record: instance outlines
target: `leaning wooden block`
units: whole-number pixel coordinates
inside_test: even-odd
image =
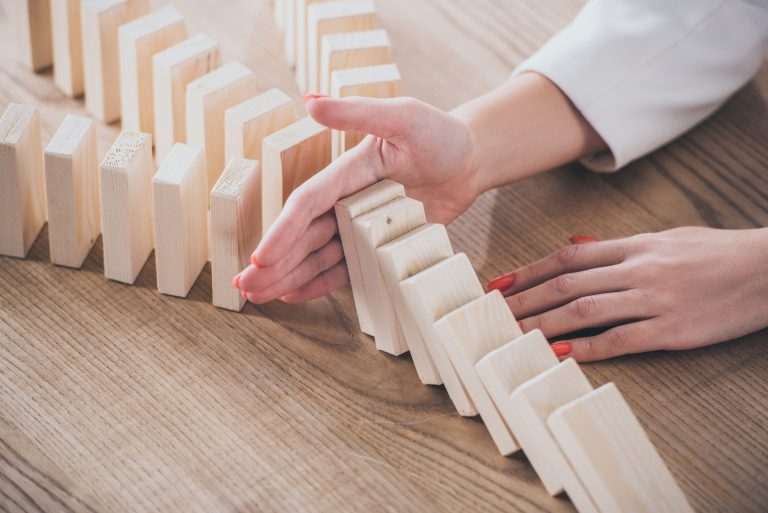
[[[235,61],[227,64],[189,83],[187,87],[186,102],[187,143],[205,150],[209,191],[213,187],[225,166],[224,153],[224,112],[229,108],[236,105],[257,94],[258,88],[256,76],[251,70],[239,62]]]
[[[261,235],[261,211],[259,203],[260,192],[259,161],[236,158],[229,162],[210,194],[211,214],[210,221],[211,267],[213,294],[213,305],[235,311],[241,311],[246,301],[237,289],[232,286],[232,279],[248,265],[250,255],[257,245]]]
[[[80,10],[81,0],[52,0],[51,5],[51,29],[53,45],[53,57],[56,64],[54,68],[54,83],[62,92],[71,97],[81,95],[84,91],[83,58],[81,22],[81,15]]]
[[[477,409],[501,455],[508,455],[520,448],[479,378],[475,369],[475,364],[491,351],[522,334],[522,333],[504,298],[499,291],[493,291],[466,304],[447,314],[435,323],[434,328],[449,358]]]
[[[207,228],[208,194],[204,152],[199,148],[177,143],[153,177],[154,226],[155,230],[155,254],[158,292],[181,297],[186,297],[208,259],[207,242]]]
[[[483,296],[483,289],[466,255],[460,252],[400,282],[400,287],[407,305],[414,317],[428,348],[430,354],[443,380],[447,391],[460,415],[465,416],[476,416],[478,412],[444,349],[441,339],[435,328],[434,323],[448,313],[473,300]]]
[[[228,109],[225,112],[225,162],[235,157],[244,157],[250,159],[261,159],[262,151],[262,140],[273,133],[295,122],[294,101],[279,89],[272,89],[266,92]]]
[[[392,62],[392,54],[391,45],[386,30],[382,29],[375,30],[323,35],[321,43],[320,72],[321,79],[320,86],[320,92],[324,94],[330,94],[331,88],[331,74],[335,71],[351,68],[366,67],[384,64]]]
[[[153,249],[152,180],[154,169],[152,158],[151,135],[142,133],[122,132],[100,164],[101,207],[104,257],[104,270],[106,278],[132,285]]]
[[[345,258],[348,269],[355,307],[361,331],[370,335],[374,335],[369,307],[366,300],[363,276],[353,234],[352,219],[396,198],[405,197],[404,188],[401,184],[385,179],[338,201],[334,208]]]
[[[48,67],[53,63],[53,55],[51,29],[51,0],[14,0],[19,14],[15,24],[20,33],[18,40],[22,48],[21,59],[25,64],[35,71],[39,71]]]
[[[669,512],[684,513],[693,511],[673,477],[624,398],[613,383],[608,383],[555,410],[547,420],[547,425],[600,512],[625,512],[642,513]]]
[[[46,220],[46,206],[40,123],[38,108],[10,103],[0,119],[0,221],[0,254],[24,259]]]
[[[294,10],[295,22],[293,43],[295,56],[295,68],[296,82],[301,92],[306,92],[307,86],[307,77],[308,45],[307,28],[308,8],[313,4],[332,1],[330,0],[290,0],[295,3]],[[291,28],[286,28],[286,38],[288,35],[288,31]]]
[[[49,143],[45,150],[45,176],[48,213],[48,232],[51,263],[76,268],[81,267],[93,245],[101,232],[101,223],[99,207],[99,164],[97,158],[97,142],[94,122],[89,118],[67,115]]]

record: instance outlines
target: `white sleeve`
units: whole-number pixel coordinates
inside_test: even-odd
[[[768,0],[590,0],[571,23],[516,69],[514,73],[535,71],[549,78],[564,92],[606,142],[610,151],[584,159],[584,164],[597,171],[612,171],[672,140],[711,114],[756,73],[768,51]]]

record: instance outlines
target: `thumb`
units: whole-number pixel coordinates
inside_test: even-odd
[[[304,103],[311,117],[320,124],[336,130],[354,131],[387,139],[392,139],[403,135],[410,125],[410,120],[414,115],[416,100],[407,98],[378,99],[363,97],[355,97],[335,98],[324,96],[308,95]]]

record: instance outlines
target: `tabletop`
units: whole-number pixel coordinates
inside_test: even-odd
[[[133,287],[105,280],[100,240],[79,271],[54,266],[49,261],[47,230],[43,229],[26,260],[0,257],[0,510],[17,512],[442,511],[574,511],[566,497],[549,497],[523,454],[501,457],[480,420],[458,417],[443,387],[421,385],[409,356],[393,357],[376,351],[372,340],[359,332],[349,287],[304,305],[248,304],[240,314],[212,307],[210,267],[206,268],[186,299],[163,296],[156,292],[154,257],[150,258]],[[466,252],[483,281],[545,255],[565,244],[573,232],[608,238],[687,225],[738,228],[768,226],[768,64],[714,116],[677,141],[608,177],[572,165],[487,193],[448,228],[456,251]],[[765,330],[735,341],[688,352],[661,352],[624,357],[582,366],[593,385],[616,382],[697,512],[768,510],[768,334]],[[575,16],[581,0],[382,0],[377,3],[379,24],[388,31],[403,79],[403,93],[448,109],[503,82],[514,67]],[[301,101],[267,0],[217,2],[178,0],[191,34],[202,30],[221,43],[224,62],[237,59],[255,70],[263,91],[276,86]],[[20,65],[9,0],[0,1],[0,109],[13,102],[39,106],[45,145],[67,113],[86,115],[82,99],[68,99],[55,89],[50,70],[36,75]],[[100,158],[116,138],[120,126],[98,124]]]

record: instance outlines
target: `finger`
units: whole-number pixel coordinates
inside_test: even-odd
[[[559,358],[573,357],[576,361],[583,362],[597,361],[622,355],[664,349],[661,340],[663,327],[659,317],[634,323],[620,325],[595,336],[578,338],[552,344],[552,349]]]
[[[347,267],[345,261],[341,261],[336,265],[317,276],[309,282],[279,299],[287,303],[298,303],[321,297],[346,284],[349,280]]]
[[[338,130],[355,131],[387,139],[395,139],[405,134],[411,125],[410,121],[415,113],[413,108],[415,101],[409,98],[378,99],[363,97],[349,97],[343,98],[322,97],[308,99],[305,103],[308,112],[314,120],[330,128]]]
[[[569,240],[571,244],[579,244],[596,242],[599,240],[589,235],[578,234],[570,236]]]

